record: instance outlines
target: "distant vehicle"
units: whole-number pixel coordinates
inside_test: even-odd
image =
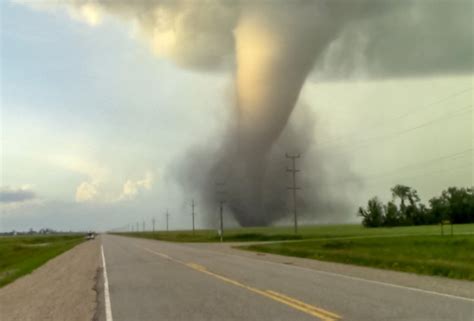
[[[87,241],[88,240],[92,240],[95,239],[95,234],[94,232],[90,232],[88,233],[87,233],[85,237]]]

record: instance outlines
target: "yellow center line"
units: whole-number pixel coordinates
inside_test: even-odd
[[[158,252],[152,250],[147,248],[142,248],[145,250],[151,253],[161,257],[172,261],[176,263],[183,264],[184,264],[184,262],[177,259],[171,257],[166,254]]]
[[[187,263],[169,256],[165,254],[151,250],[147,248],[144,248],[146,251],[172,261],[176,263],[184,265],[194,270],[214,277],[222,281],[248,290],[252,292],[286,305],[320,319],[324,321],[336,321],[342,318],[340,316],[331,312],[306,303],[280,293],[270,290],[266,290],[266,291],[258,289],[221,275],[210,271],[203,266],[193,262]]]
[[[255,293],[281,303],[289,306],[293,308],[311,315],[316,317],[324,321],[335,321],[341,318],[334,314],[319,308],[310,305],[292,298],[282,295],[277,295],[276,292],[270,291],[265,291],[246,285],[234,280],[218,274],[209,271],[203,267],[194,263],[188,263],[187,266],[193,269],[203,273],[207,274],[223,281],[248,290]]]
[[[331,312],[318,307],[313,306],[306,303],[280,293],[271,290],[267,290],[266,292],[278,297],[279,297],[293,303],[313,310],[319,313],[324,314],[331,318],[335,319],[339,319],[342,317],[332,312]]]

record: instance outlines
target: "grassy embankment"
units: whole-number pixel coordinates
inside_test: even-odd
[[[453,226],[454,236],[450,236],[451,226],[445,226],[444,231],[445,235],[441,237],[440,226],[418,226],[387,228],[365,228],[358,225],[343,225],[309,226],[301,227],[299,235],[294,235],[291,227],[244,228],[227,230],[225,234],[225,241],[292,241],[290,242],[275,242],[267,244],[257,244],[239,247],[248,250],[329,261],[417,273],[461,279],[474,280],[474,224],[465,224]],[[199,230],[193,235],[191,231],[120,233],[123,235],[146,238],[179,242],[215,242],[219,240],[214,230]]]
[[[0,288],[21,276],[29,273],[49,260],[62,253],[70,249],[84,240],[84,235],[75,235],[33,236],[16,236],[0,237]]]
[[[321,260],[381,268],[421,274],[440,276],[474,281],[474,235],[456,235],[454,236],[418,236],[388,237],[316,240],[287,243],[278,243],[246,246],[241,248],[254,251]]]

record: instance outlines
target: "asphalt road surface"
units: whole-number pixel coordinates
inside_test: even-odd
[[[223,321],[232,320],[285,321],[300,320],[361,320],[365,321],[402,320],[424,321],[449,320],[474,321],[474,299],[436,292],[422,291],[403,286],[389,286],[383,283],[361,279],[252,258],[244,255],[232,255],[191,245],[106,235],[102,237],[105,266],[104,281],[104,312],[98,317],[107,321],[136,321],[167,320],[172,321],[213,320]]]

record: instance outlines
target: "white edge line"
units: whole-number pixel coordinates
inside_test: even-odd
[[[113,321],[111,307],[108,280],[106,268],[106,263],[104,254],[103,245],[101,245],[101,251],[103,270],[104,285],[104,289],[105,309],[106,321]]]
[[[452,299],[461,300],[469,302],[474,302],[474,299],[433,291],[417,288],[405,286],[379,281],[362,278],[331,272],[324,271],[295,265],[288,265],[278,262],[276,262],[254,258],[247,256],[220,252],[207,249],[198,249],[188,246],[181,244],[173,244],[174,246],[181,247],[188,249],[195,252],[198,251],[202,251],[215,254],[220,254],[226,256],[241,258],[247,258],[251,260],[270,264],[275,265],[283,266],[289,268],[293,268],[316,273],[323,274],[335,277],[339,277],[356,281],[370,283],[390,287],[422,293],[439,296],[446,297]],[[135,241],[157,241],[155,240],[139,239],[135,239]]]
[[[365,282],[379,285],[384,286],[396,288],[405,290],[409,290],[422,293],[446,297],[452,299],[462,300],[470,302],[474,302],[474,299],[433,291],[417,288],[400,285],[379,281],[362,278],[348,275],[325,271],[304,267],[296,265],[287,265],[283,263],[248,257],[249,259],[275,265],[282,265],[289,268],[293,268],[317,273],[331,276],[335,277],[339,277],[361,282]],[[247,257],[234,254],[226,254],[239,257]],[[321,262],[336,263],[338,262],[323,261]]]
[[[292,267],[308,271],[313,271],[317,273],[338,277],[349,279],[357,281],[361,281],[374,284],[390,287],[413,291],[427,294],[441,296],[446,297],[451,299],[462,300],[470,302],[474,302],[474,299],[439,292],[433,291],[417,288],[399,285],[380,281],[372,280],[362,278],[330,272],[312,269],[293,265]],[[282,263],[271,262],[267,263],[281,264]]]
[[[379,281],[373,280],[352,276],[331,272],[324,271],[295,265],[287,265],[282,263],[265,260],[242,255],[223,253],[222,252],[205,249],[198,249],[180,244],[173,244],[173,245],[186,248],[192,251],[202,251],[211,253],[215,254],[217,253],[222,255],[236,257],[240,258],[244,257],[254,261],[264,262],[265,263],[282,266],[289,268],[293,268],[316,273],[323,274],[335,277],[339,277],[361,282],[365,282],[379,285],[417,292],[433,295],[445,297],[452,299],[461,300],[469,302],[474,302],[474,299],[433,291],[417,288],[405,286]],[[147,241],[155,241],[153,240],[144,240]]]

